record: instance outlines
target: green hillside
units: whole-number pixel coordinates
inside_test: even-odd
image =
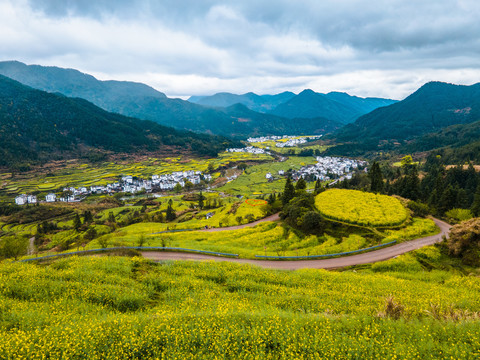
[[[351,142],[364,149],[375,150],[380,144],[383,149],[389,149],[428,133],[435,133],[449,126],[457,124],[467,124],[480,120],[480,84],[469,86],[464,86],[435,82],[426,84],[404,100],[386,107],[379,108],[361,117],[354,123],[339,130],[336,135],[336,140],[344,142]],[[441,147],[449,144],[443,144],[444,139],[430,140],[430,146]],[[422,140],[423,144],[428,140]]]
[[[223,138],[178,131],[149,121],[143,121],[107,112],[82,99],[74,99],[33,89],[8,78],[0,76],[0,166],[11,166],[20,162],[40,162],[88,155],[93,150],[98,150],[116,153],[143,153],[148,152],[170,154],[178,151],[195,153],[199,155],[214,155],[235,143]]]
[[[271,111],[270,113],[280,116],[291,118],[306,118],[323,117],[345,124],[355,121],[358,117],[367,113],[379,107],[389,105],[395,102],[395,100],[371,98],[362,98],[349,95],[345,93],[333,92],[326,94],[317,93],[311,90],[303,90],[300,94],[281,104]]]
[[[150,120],[166,126],[170,126],[178,129],[243,138],[261,135],[288,135],[323,134],[326,128],[329,132],[338,128],[342,125],[333,120],[320,119],[319,114],[314,121],[296,120],[256,112],[244,107],[233,106],[225,109],[218,109],[202,106],[185,100],[167,98],[164,94],[146,85],[132,82],[100,81],[91,76],[72,69],[66,69],[33,65],[28,66],[19,62],[0,62],[0,73],[24,84],[45,91],[59,93],[67,96],[83,98],[108,111],[139,119]]]

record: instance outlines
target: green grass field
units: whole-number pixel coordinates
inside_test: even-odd
[[[339,272],[308,270],[289,272],[265,270],[251,266],[226,263],[166,262],[156,264],[137,258],[93,257],[60,260],[47,265],[0,262],[0,359],[158,359],[162,358],[175,359],[255,358],[262,359],[395,359],[436,359],[440,358],[469,359],[480,356],[480,328],[479,324],[480,300],[480,278],[438,270],[412,274],[389,268],[384,273],[381,268]],[[393,261],[404,261],[402,256]]]
[[[236,195],[238,194],[247,196],[282,192],[285,186],[285,178],[278,175],[278,171],[281,170],[287,171],[289,169],[299,170],[303,166],[317,163],[315,157],[293,157],[281,162],[272,162],[251,166],[246,169],[243,174],[236,179],[217,189],[219,191]],[[271,173],[274,177],[274,181],[270,182],[265,177],[266,173]],[[314,184],[309,182],[309,188],[313,188]]]

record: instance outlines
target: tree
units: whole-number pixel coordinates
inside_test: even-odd
[[[76,214],[73,222],[73,226],[74,230],[79,231],[82,225],[80,218],[81,217],[77,214]]]
[[[1,240],[0,254],[5,258],[14,258],[16,261],[18,257],[27,253],[28,245],[28,238],[21,236],[10,236],[6,237],[3,237]]]
[[[456,193],[454,189],[450,183],[445,189],[442,194],[439,200],[438,210],[442,213],[446,211],[455,207],[456,199]]]
[[[186,181],[185,183],[185,187],[187,191],[191,190],[193,187],[194,186],[192,182],[190,181]]]
[[[473,202],[471,208],[472,213],[476,216],[480,216],[480,183],[477,188],[475,193]]]
[[[300,177],[300,178],[297,182],[295,188],[297,190],[305,190],[307,186],[307,185],[304,179],[302,178],[304,177]]]
[[[168,221],[172,221],[176,218],[176,214],[173,208],[172,204],[171,199],[170,199],[166,212],[166,220]]]
[[[247,164],[245,162],[241,162],[243,163],[238,164],[237,168],[241,170],[245,170],[247,168]]]
[[[92,211],[86,210],[83,215],[84,219],[84,224],[88,224],[92,222],[93,222],[93,216],[91,212]]]
[[[316,233],[318,234],[323,232],[325,228],[325,224],[320,214],[315,211],[308,211],[303,215],[302,226],[302,230],[303,230],[307,233],[311,233],[315,234]]]
[[[113,212],[109,212],[108,221],[111,223],[115,223],[116,221],[116,220],[115,216]]]
[[[237,215],[236,220],[239,226],[240,225],[241,225],[243,218],[242,216],[238,216]]]
[[[175,193],[180,193],[182,191],[182,187],[178,182],[174,187],[173,189]]]
[[[214,162],[210,162],[209,161],[207,170],[209,174],[213,173],[215,171],[215,167],[213,163]]]
[[[325,191],[325,189],[322,184],[320,180],[321,179],[317,179],[315,183],[314,194],[317,195],[324,191]]]
[[[405,155],[401,160],[401,165],[403,169],[407,168],[412,165],[413,165],[413,159],[411,155]]]
[[[382,193],[384,190],[384,186],[383,177],[379,164],[375,160],[369,170],[368,175],[370,179],[371,183],[370,188],[372,192],[378,193]]]
[[[202,191],[200,191],[198,199],[198,205],[199,209],[203,209],[204,205],[205,196],[204,198]]]
[[[286,205],[289,201],[295,197],[295,189],[293,185],[291,177],[288,177],[286,181],[286,182],[283,194],[282,195],[282,201],[283,205]]]

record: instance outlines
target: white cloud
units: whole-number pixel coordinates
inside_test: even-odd
[[[323,92],[339,90],[362,96],[379,96],[402,98],[430,79],[458,83],[472,83],[480,81],[478,54],[480,50],[480,21],[480,7],[476,0],[428,0],[420,2],[411,0],[393,0],[386,2],[367,2],[358,0],[294,1],[285,0],[269,1],[171,0],[159,2],[153,0],[121,1],[105,0],[89,1],[67,0],[2,0],[0,4],[0,52],[4,60],[15,59],[25,62],[74,68],[107,79],[129,80],[145,82],[170,95],[208,94],[220,91],[274,93],[286,90],[298,91],[307,88]]]

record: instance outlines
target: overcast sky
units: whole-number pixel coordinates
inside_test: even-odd
[[[287,90],[298,92],[308,87],[318,92],[345,91],[353,95],[386,97],[401,99],[428,81],[435,80],[463,84],[480,83],[480,0],[271,0],[246,0],[0,0],[0,60],[18,60],[26,63],[74,68],[102,79],[130,80],[147,83],[170,96],[207,95],[222,91],[241,93],[252,91],[260,94],[275,93]]]

